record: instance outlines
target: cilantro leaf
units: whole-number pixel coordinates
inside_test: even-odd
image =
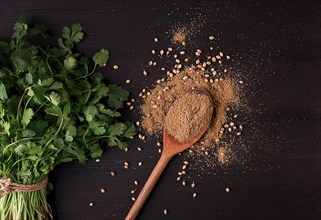
[[[126,129],[123,133],[122,135],[125,137],[129,138],[134,136],[135,134],[135,127],[132,123],[128,123],[127,121],[126,125],[127,127]]]
[[[89,123],[89,127],[95,135],[103,135],[106,131],[106,130],[103,125],[103,123],[95,121],[90,121]]]
[[[97,109],[97,107],[93,106],[87,106],[89,107],[85,108],[83,112],[85,116],[87,121],[89,122],[93,120],[95,116],[99,113]]]
[[[31,64],[32,58],[33,60],[33,55],[32,51],[31,51],[27,49],[17,49],[14,54],[13,54],[11,58],[14,65],[18,71],[24,71],[28,69],[28,68]]]
[[[129,95],[129,92],[121,87],[115,84],[109,86],[109,92],[108,97],[109,95],[108,103],[110,106],[116,109],[119,109],[123,107],[123,102],[128,99]]]
[[[64,66],[66,70],[73,70],[76,66],[77,62],[75,58],[72,56],[68,56],[64,61]]]
[[[96,158],[102,155],[103,151],[99,144],[93,144],[90,148],[91,156],[92,158]]]
[[[44,86],[50,86],[54,81],[54,79],[52,78],[47,78],[41,81],[40,79],[38,82],[39,85]]]
[[[2,126],[4,127],[4,131],[10,136],[10,127],[11,127],[9,123],[7,122],[3,122]]]
[[[3,101],[8,98],[6,91],[6,87],[5,86],[1,81],[0,86],[0,99]]]
[[[55,92],[51,92],[49,96],[44,96],[47,100],[53,104],[53,105],[58,106],[60,102],[60,96]]]
[[[99,67],[104,67],[106,64],[108,60],[109,56],[109,51],[105,49],[101,49],[99,52],[95,53],[93,57],[93,62],[94,60],[95,64],[101,66]]]
[[[111,125],[108,130],[109,134],[113,136],[120,135],[125,131],[126,127],[126,125],[122,123],[116,123],[112,125]]]
[[[63,84],[60,82],[56,81],[48,88],[51,90],[59,90],[63,88]]]
[[[17,22],[14,26],[13,30],[14,30],[12,37],[13,41],[11,42],[13,47],[14,47],[18,48],[22,42],[22,38],[27,34],[28,26],[28,25],[23,23]]]
[[[58,106],[51,106],[49,107],[45,110],[46,112],[47,113],[54,116],[62,117],[63,114],[61,108]]]
[[[23,156],[24,154],[28,149],[28,147],[27,146],[23,144],[19,144],[14,150],[16,154],[20,155],[18,156]]]
[[[33,110],[31,108],[27,108],[29,109],[26,109],[23,113],[21,121],[21,124],[26,127],[30,122],[30,121],[34,114]]]
[[[77,130],[75,126],[71,125],[70,124],[67,128],[67,130],[65,136],[65,140],[68,142],[72,142],[74,137],[77,135]]]

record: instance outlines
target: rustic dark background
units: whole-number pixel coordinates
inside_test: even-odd
[[[22,13],[33,15],[35,23],[43,23],[50,29],[52,36],[46,43],[54,44],[63,26],[78,22],[82,24],[87,35],[85,39],[78,49],[89,55],[103,47],[110,49],[111,55],[108,67],[104,71],[107,81],[120,84],[132,92],[133,97],[137,98],[137,93],[144,86],[151,86],[160,76],[156,71],[146,81],[141,73],[151,56],[150,51],[155,48],[167,48],[170,42],[166,31],[175,25],[189,23],[191,20],[206,24],[193,42],[195,47],[206,47],[207,37],[212,34],[216,36],[219,47],[233,56],[235,68],[246,83],[246,96],[249,104],[254,110],[250,113],[244,112],[245,129],[241,144],[249,148],[248,158],[244,164],[233,164],[227,167],[216,167],[188,171],[189,181],[196,180],[197,186],[195,190],[182,186],[176,182],[176,175],[184,157],[176,157],[165,171],[138,219],[320,219],[320,118],[321,114],[320,79],[320,1],[239,1],[235,0],[225,1],[128,1],[78,0],[68,1],[30,0],[26,1],[10,0],[0,0],[0,40],[9,40],[14,23]],[[140,181],[136,195],[149,175],[159,156],[154,138],[150,138],[144,143],[137,139],[130,141],[130,150],[126,153],[116,149],[107,149],[99,164],[91,159],[85,166],[74,163],[59,166],[49,177],[56,189],[49,196],[56,218],[61,220],[80,219],[123,219],[132,204],[130,191],[135,187],[134,180]],[[125,118],[136,121],[139,117],[138,111],[132,112],[125,110]],[[133,164],[129,170],[124,170],[123,165],[124,160]],[[118,64],[121,68],[117,71],[112,69],[112,64]],[[111,170],[118,172],[114,178],[108,174]],[[98,191],[101,187],[108,189],[104,195]],[[136,146],[142,146],[144,150],[140,152],[136,151]],[[198,192],[198,197],[193,200],[192,195],[194,191]],[[161,40],[157,45],[153,41],[154,36]],[[132,84],[125,84],[125,79],[132,79]],[[138,161],[144,161],[142,168],[137,166]],[[163,215],[164,208],[168,209],[168,215]],[[232,188],[230,193],[225,192],[226,187]],[[89,202],[95,202],[94,207],[89,207]]]

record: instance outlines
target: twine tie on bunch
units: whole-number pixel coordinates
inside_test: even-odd
[[[15,183],[11,182],[10,178],[4,179],[6,178],[1,178],[0,181],[0,198],[5,195],[9,193],[16,192],[33,192],[39,190],[40,190],[46,187],[48,183],[48,176],[41,181],[34,184],[23,184]]]

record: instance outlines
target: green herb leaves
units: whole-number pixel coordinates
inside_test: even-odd
[[[93,61],[101,67],[105,66],[108,60],[109,56],[109,51],[108,51],[105,49],[101,49],[99,53],[98,51],[93,57]]]
[[[3,101],[8,98],[6,91],[6,88],[4,84],[2,83],[0,83],[0,99]]]
[[[21,124],[25,127],[29,124],[34,114],[33,110],[31,108],[27,108],[29,109],[24,110],[23,115],[21,120]]]
[[[104,141],[109,146],[117,146],[123,149],[128,146],[124,139],[135,135],[135,129],[133,124],[129,122],[121,122],[119,111],[129,96],[129,92],[117,85],[111,84],[106,84],[103,75],[96,72],[96,67],[105,67],[109,57],[109,51],[103,48],[90,59],[73,50],[76,44],[82,40],[84,35],[80,24],[75,24],[70,27],[63,27],[62,37],[58,39],[58,46],[54,47],[34,45],[25,40],[26,36],[42,35],[46,37],[46,28],[42,25],[31,25],[31,16],[25,16],[15,24],[11,42],[0,42],[0,176],[9,177],[15,182],[28,183],[33,183],[42,179],[58,164],[74,160],[85,162],[88,157],[99,157],[103,152],[102,148]]]

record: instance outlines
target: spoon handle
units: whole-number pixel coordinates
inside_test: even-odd
[[[127,215],[125,219],[126,220],[133,220],[136,218],[149,195],[159,178],[164,169],[168,163],[170,161],[171,157],[164,156],[164,154],[162,154],[160,158],[152,172],[144,186],[134,204]]]

